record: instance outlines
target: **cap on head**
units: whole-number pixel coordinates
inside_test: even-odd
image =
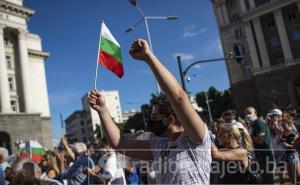
[[[75,153],[80,154],[85,153],[87,150],[87,146],[83,143],[78,142],[78,143],[73,144],[72,147]]]
[[[267,114],[270,116],[275,116],[273,115],[280,116],[282,115],[282,111],[278,109],[274,109],[270,111],[271,112]]]

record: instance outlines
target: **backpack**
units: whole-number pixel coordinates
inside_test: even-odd
[[[247,182],[247,184],[261,184],[263,181],[261,171],[259,164],[255,159],[255,155],[249,152],[248,151],[248,156],[249,162],[248,166],[246,170]]]

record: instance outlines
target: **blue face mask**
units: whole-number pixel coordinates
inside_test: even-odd
[[[256,119],[257,121],[257,116],[254,114],[247,114],[245,118],[248,123],[251,123],[255,121]]]

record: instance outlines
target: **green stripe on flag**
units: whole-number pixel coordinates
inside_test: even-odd
[[[102,36],[101,39],[101,45],[100,49],[106,52],[114,57],[118,62],[122,63],[121,50],[121,48],[119,47],[111,41],[106,38]]]
[[[45,155],[46,153],[44,149],[42,148],[31,148],[32,155],[33,154],[38,154]],[[20,151],[20,153],[26,153],[27,152],[25,148],[21,148]]]

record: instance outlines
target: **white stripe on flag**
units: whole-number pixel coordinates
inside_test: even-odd
[[[101,36],[102,36],[111,41],[119,47],[120,47],[120,45],[117,41],[113,36],[103,21],[102,23]]]

